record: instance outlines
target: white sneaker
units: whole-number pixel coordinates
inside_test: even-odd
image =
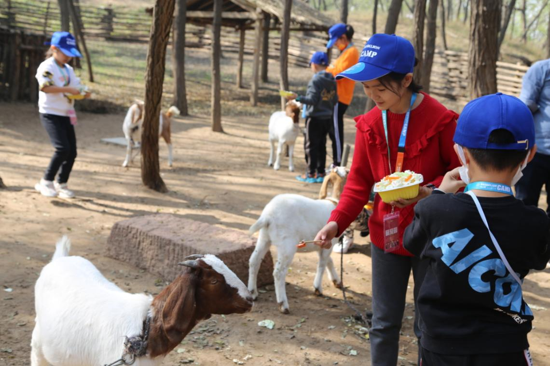
[[[55,183],[55,188],[60,198],[69,199],[74,198],[75,196],[74,192],[68,189],[68,187],[67,183],[60,184],[56,182]]]
[[[41,178],[40,182],[35,185],[35,190],[39,191],[43,196],[50,197],[56,197],[58,193],[57,192],[52,181],[48,181]]]

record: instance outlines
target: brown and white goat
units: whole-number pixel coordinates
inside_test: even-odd
[[[123,167],[127,167],[132,160],[131,151],[133,146],[139,146],[138,141],[141,141],[142,126],[144,115],[144,102],[136,99],[133,105],[129,108],[123,123],[122,129],[126,139],[127,145],[126,158],[122,165]],[[168,165],[171,167],[173,163],[173,149],[171,139],[171,120],[172,116],[180,114],[179,108],[172,106],[164,113],[161,112],[159,120],[159,137],[162,137],[166,143],[168,148]]]
[[[300,110],[301,106],[300,102],[290,101],[286,103],[285,111],[274,112],[270,118],[268,130],[269,130],[270,154],[268,162],[268,166],[273,166],[274,170],[280,170],[281,158],[283,151],[285,144],[288,148],[289,164],[289,171],[294,171],[293,156],[295,142],[300,132],[299,126]],[[274,156],[275,142],[278,142],[277,153],[275,163],[273,162]]]
[[[69,256],[70,241],[64,236],[58,243],[53,259],[42,271],[35,287],[36,324],[32,336],[31,366],[55,365],[60,366],[94,366],[110,364],[124,357],[129,361],[136,354],[134,366],[147,366],[160,365],[166,355],[181,342],[197,323],[215,314],[246,313],[252,308],[252,297],[246,287],[222,261],[213,255],[193,256],[180,264],[186,268],[173,282],[154,298],[149,295],[127,293],[105,278],[92,263],[81,257]],[[128,352],[132,347],[135,352]]]
[[[298,249],[297,244],[302,240],[311,240],[325,224],[338,201],[342,192],[347,173],[344,167],[336,168],[325,177],[320,194],[324,198],[315,200],[297,194],[283,194],[275,196],[264,208],[258,220],[249,228],[250,234],[259,231],[258,240],[254,251],[249,260],[249,278],[248,287],[255,299],[258,295],[257,286],[257,277],[260,265],[271,244],[277,246],[277,260],[273,274],[275,283],[276,297],[281,313],[289,313],[289,306],[285,288],[285,280],[287,272],[296,252],[306,252],[317,251],[319,255],[319,261],[314,282],[314,288],[317,295],[322,293],[322,278],[326,268],[329,278],[336,287],[341,287],[341,282],[330,256],[332,249],[324,249],[312,243],[308,244],[303,248]],[[331,182],[333,188],[331,197],[326,197],[328,186]],[[333,239],[333,246],[337,240]]]

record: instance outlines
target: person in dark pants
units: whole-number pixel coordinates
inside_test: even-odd
[[[312,56],[310,62],[310,67],[314,74],[308,85],[305,96],[291,95],[289,99],[294,99],[306,105],[306,129],[304,147],[306,155],[306,161],[308,165],[308,170],[305,174],[295,177],[300,181],[311,183],[322,183],[325,175],[326,151],[326,136],[329,132],[333,117],[334,107],[338,100],[336,82],[333,75],[325,71],[328,64],[328,57],[326,53],[322,52],[315,52]]]
[[[528,107],[533,115],[535,123],[535,140],[537,147],[537,151],[534,158],[523,171],[523,178],[515,185],[516,191],[516,197],[521,200],[527,205],[538,206],[542,186],[546,185],[548,207],[546,212],[550,214],[550,198],[548,195],[550,184],[550,59],[546,59],[535,63],[529,69],[523,77],[522,90],[519,97]]]
[[[77,155],[77,146],[74,126],[76,122],[76,114],[74,108],[74,98],[78,96],[86,98],[90,98],[90,93],[86,91],[75,74],[73,68],[67,63],[74,57],[82,57],[76,46],[75,38],[68,32],[54,32],[51,41],[51,46],[47,54],[47,59],[38,66],[36,77],[39,84],[39,110],[41,122],[48,134],[55,151],[42,179],[35,185],[35,189],[44,196],[50,197],[73,198],[75,194],[66,186]],[[53,182],[59,171],[57,182]]]
[[[359,52],[355,47],[352,38],[354,34],[353,26],[339,23],[332,26],[328,31],[330,39],[327,45],[327,50],[335,46],[341,51],[340,55],[332,64],[327,67],[326,71],[336,76],[359,62]],[[329,136],[332,142],[333,166],[339,166],[341,162],[344,143],[344,115],[352,100],[355,86],[355,82],[345,78],[337,80],[338,102],[335,107],[333,123],[329,132]]]

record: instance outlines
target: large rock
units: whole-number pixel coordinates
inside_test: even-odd
[[[248,261],[254,249],[255,239],[244,233],[166,214],[157,214],[137,217],[118,222],[113,227],[108,240],[107,256],[130,263],[149,272],[158,274],[167,280],[172,281],[181,273],[182,267],[177,264],[187,256],[193,254],[213,254],[220,258],[246,284],[248,280]],[[259,286],[273,283],[273,259],[269,251],[263,260],[258,277]]]

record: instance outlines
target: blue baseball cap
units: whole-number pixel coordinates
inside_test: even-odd
[[[326,53],[325,52],[317,51],[312,55],[310,60],[309,65],[314,64],[325,66],[328,66],[328,57]]]
[[[330,39],[326,46],[329,50],[337,40],[337,39],[346,33],[347,28],[346,24],[340,23],[338,23],[329,28],[328,32],[329,34]]]
[[[527,106],[519,99],[513,96],[500,93],[496,93],[480,97],[469,102],[464,108],[459,118],[455,132],[454,138],[454,142],[466,148],[512,150],[527,150],[533,147],[535,143],[535,133],[534,120],[531,112]],[[492,132],[498,129],[504,129],[512,133],[516,142],[508,144],[501,144],[489,143],[489,137]]]
[[[66,56],[73,57],[82,57],[82,56],[76,45],[76,41],[73,35],[68,32],[54,32],[52,36],[51,41],[45,43],[56,47],[63,52]]]
[[[361,53],[358,63],[337,75],[335,79],[347,78],[356,81],[362,82],[376,79],[393,72],[404,74],[412,73],[414,68],[415,60],[415,53],[414,48],[410,41],[400,36],[384,34],[373,34],[365,45]]]

